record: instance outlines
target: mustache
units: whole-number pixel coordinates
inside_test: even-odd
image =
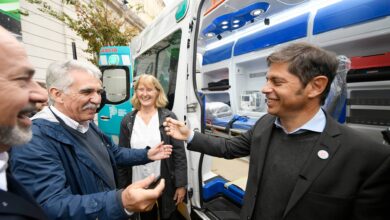
[[[19,113],[21,115],[29,114],[30,113],[35,111],[36,109],[35,105],[34,103],[30,103],[24,107]]]
[[[88,110],[89,109],[94,110],[98,109],[100,105],[91,103],[88,103],[84,106],[83,106],[82,110]]]

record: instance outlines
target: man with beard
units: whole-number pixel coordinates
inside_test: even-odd
[[[31,138],[31,122],[27,115],[34,110],[35,103],[47,101],[47,94],[32,78],[34,74],[34,70],[27,58],[27,54],[21,44],[6,30],[0,26],[0,122],[0,219],[6,219],[10,220],[17,219],[46,219],[46,216],[34,199],[13,177],[8,171],[8,151],[12,145],[26,144]]]
[[[304,43],[295,43],[286,46],[271,54],[267,58],[269,69],[266,77],[267,81],[262,90],[267,98],[268,114],[258,120],[250,130],[237,137],[228,140],[190,131],[183,123],[169,118],[165,123],[167,133],[175,138],[189,141],[188,149],[219,157],[230,159],[250,155],[249,174],[240,219],[275,220],[308,220],[319,219],[328,220],[332,219],[353,220],[390,220],[390,148],[369,137],[333,120],[321,107],[327,96],[338,65],[338,60],[334,54],[312,45]]]
[[[150,210],[164,189],[164,179],[153,189],[146,189],[154,180],[153,175],[119,190],[116,189],[116,164],[131,166],[148,163],[153,160],[158,160],[168,158],[172,151],[171,146],[160,143],[153,148],[135,149],[122,148],[114,144],[110,138],[102,133],[93,122],[96,111],[101,101],[101,94],[103,90],[101,80],[101,73],[98,68],[90,63],[73,60],[52,63],[47,70],[46,83],[49,93],[50,107],[46,107],[32,118],[33,122],[33,138],[29,143],[12,151],[11,161],[13,174],[32,194],[43,208],[50,219],[128,219],[132,212],[140,212]]]

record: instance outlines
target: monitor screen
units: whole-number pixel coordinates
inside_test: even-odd
[[[246,101],[246,102],[250,101],[250,96],[248,95],[242,95],[241,98],[242,101]]]

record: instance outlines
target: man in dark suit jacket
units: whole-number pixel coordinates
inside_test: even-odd
[[[7,31],[0,26],[0,122],[0,219],[14,220],[31,219],[40,220],[47,219],[45,215],[39,206],[26,190],[7,172],[8,162],[8,151],[11,146],[27,143],[31,138],[31,130],[30,128],[31,122],[27,115],[34,110],[34,107],[37,102],[47,102],[47,92],[31,79],[34,74],[34,70],[27,58],[27,54],[19,42]]]
[[[189,142],[188,149],[205,153],[210,155],[229,159],[250,155],[250,162],[247,186],[240,219],[284,220],[349,220],[381,220],[390,219],[390,148],[374,141],[348,127],[337,123],[320,108],[330,90],[330,85],[335,75],[338,62],[335,55],[313,45],[302,43],[296,43],[287,46],[271,54],[267,59],[269,67],[266,85],[261,89],[267,98],[268,114],[263,117],[247,132],[238,137],[228,140],[191,131],[181,122],[169,118],[164,124],[169,135]]]

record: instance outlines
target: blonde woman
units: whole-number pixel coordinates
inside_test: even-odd
[[[166,134],[162,125],[166,117],[171,117],[176,118],[175,114],[164,107],[167,105],[167,98],[161,85],[157,79],[152,75],[142,74],[135,83],[134,87],[135,91],[131,100],[134,110],[126,115],[121,122],[119,145],[124,147],[145,146],[154,146],[161,141],[174,147],[171,157],[167,159],[145,165],[130,167],[120,167],[118,181],[119,187],[123,188],[135,181],[143,179],[151,174],[160,175],[165,179],[165,188],[162,196],[159,200],[158,206],[148,213],[140,213],[140,218],[146,220],[157,219],[157,215],[160,215],[160,219],[178,219],[177,205],[184,200],[186,194],[187,176],[187,164],[185,151],[183,142],[172,138]]]

